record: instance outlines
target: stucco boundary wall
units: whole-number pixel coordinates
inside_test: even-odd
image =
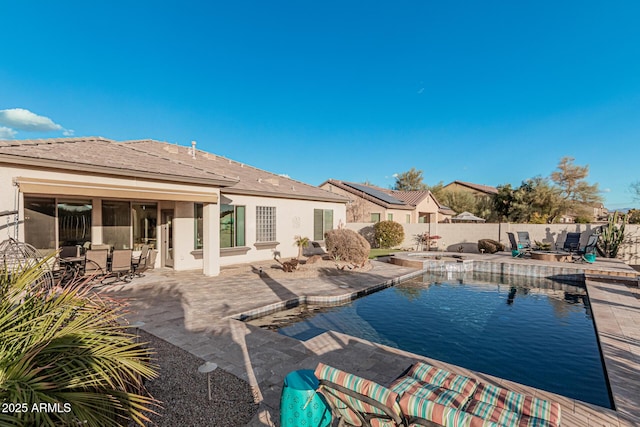
[[[416,237],[426,232],[441,237],[437,241],[438,250],[456,252],[462,247],[462,251],[468,253],[478,253],[477,242],[481,239],[491,239],[496,240],[510,247],[507,232],[528,231],[532,241],[552,243],[552,247],[557,243],[562,245],[568,232],[578,232],[582,233],[581,245],[585,245],[589,235],[603,224],[523,224],[501,223],[475,223],[471,224],[455,223],[424,223],[422,224],[401,224],[405,232],[405,239],[400,247],[404,249],[417,249]],[[625,230],[625,242],[617,257],[630,265],[640,265],[640,225],[631,225],[627,224]],[[366,236],[368,227],[373,227],[373,223],[347,223],[345,227]]]

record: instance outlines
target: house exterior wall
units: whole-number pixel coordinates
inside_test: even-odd
[[[246,223],[245,234],[245,247],[249,249],[243,254],[236,254],[232,251],[226,255],[224,249],[221,250],[220,264],[223,266],[272,259],[277,252],[283,258],[295,257],[298,253],[298,249],[294,242],[296,236],[307,237],[313,241],[314,229],[314,209],[333,210],[333,229],[337,228],[346,223],[346,203],[326,202],[278,198],[262,196],[252,196],[223,193],[221,199],[221,204],[228,204],[236,206],[245,206]],[[256,244],[256,210],[257,206],[276,207],[276,237],[277,245],[267,245]]]
[[[24,195],[13,182],[17,178],[24,178],[119,186],[147,188],[162,191],[196,191],[219,196],[218,188],[201,186],[117,177],[77,172],[50,170],[39,168],[0,164],[0,211],[11,211],[16,209],[16,201],[18,201],[20,224],[17,231],[13,226],[0,231],[0,236],[16,237],[20,240],[24,240]],[[179,270],[203,268],[202,256],[193,255],[193,239],[194,231],[193,202],[183,202],[152,200],[137,200],[121,198],[127,201],[145,201],[151,203],[157,203],[157,220],[156,233],[158,237],[156,267],[161,266],[164,249],[160,241],[161,231],[161,210],[166,209],[173,209],[175,217],[173,225],[174,247],[174,269]],[[94,197],[42,194],[33,193],[27,196],[40,196],[50,198],[54,197],[68,199],[92,199],[92,219],[91,238],[92,244],[103,244],[102,211],[102,200],[118,200],[118,197]],[[217,256],[209,259],[213,269],[219,268]],[[0,222],[6,223],[5,218],[1,218]],[[13,216],[8,219],[13,222]]]

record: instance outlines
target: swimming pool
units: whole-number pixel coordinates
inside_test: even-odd
[[[502,280],[471,273],[446,277],[429,274],[367,296],[342,307],[324,308],[297,322],[279,329],[279,333],[304,340],[329,330],[333,330],[500,377],[608,408],[612,406],[588,299],[584,288],[570,284],[538,279],[535,284],[523,282],[521,277]]]

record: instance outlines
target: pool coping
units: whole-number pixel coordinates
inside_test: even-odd
[[[640,415],[638,411],[640,391],[640,373],[637,368],[640,363],[640,329],[635,325],[640,325],[640,302],[623,283],[638,283],[637,272],[624,264],[606,267],[588,264],[554,266],[559,263],[515,259],[511,260],[464,259],[464,269],[493,274],[547,278],[557,278],[584,283],[589,296],[595,329],[603,361],[603,366],[615,409],[609,409],[545,391],[539,390],[539,395],[560,402],[563,407],[573,409],[568,416],[579,425],[609,425],[610,417],[615,415],[619,426],[640,425]],[[306,295],[228,316],[230,319],[246,321],[287,309],[304,303],[334,305],[346,303],[363,296],[430,272],[439,267],[441,263],[432,263],[426,268],[417,270],[354,292],[349,292],[339,295]],[[592,418],[600,411],[605,417],[596,422]],[[615,305],[625,306],[614,310]]]

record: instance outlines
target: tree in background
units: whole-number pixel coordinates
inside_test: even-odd
[[[443,191],[441,197],[440,202],[454,211],[459,214],[460,213],[467,211],[475,214],[476,207],[477,203],[476,197],[472,193],[463,191]]]
[[[426,190],[428,189],[427,185],[423,182],[423,178],[422,171],[416,169],[412,167],[409,171],[405,172],[399,174],[395,177],[396,181],[393,189],[399,191],[405,191]]]
[[[493,198],[493,207],[497,220],[521,223],[551,223],[556,221],[561,215],[569,213],[575,215],[582,221],[589,217],[588,206],[602,201],[597,184],[588,184],[585,179],[588,175],[588,166],[578,166],[573,164],[573,157],[563,157],[555,170],[548,179],[540,176],[524,180],[518,188],[513,188],[509,183],[498,187],[498,192]]]
[[[603,200],[599,192],[598,184],[590,184],[585,180],[589,173],[589,166],[578,166],[573,163],[575,159],[571,157],[563,157],[558,164],[556,171],[552,172],[551,179],[557,186],[561,200],[560,204],[554,215],[554,219],[559,215],[570,212],[579,215],[585,214],[585,206],[597,203],[601,203]]]

